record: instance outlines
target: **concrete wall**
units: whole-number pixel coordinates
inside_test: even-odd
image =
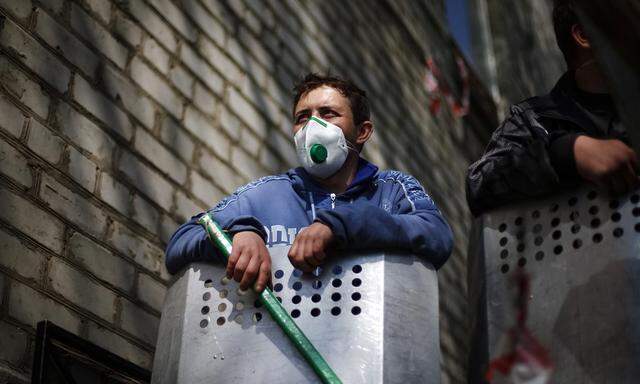
[[[375,140],[366,148],[366,157],[382,166],[408,171],[422,181],[451,222],[456,236],[455,254],[440,273],[443,383],[463,383],[467,348],[465,252],[469,223],[462,180],[468,163],[478,156],[488,131],[495,125],[495,108],[475,76],[472,80],[472,111],[465,119],[454,119],[446,109],[437,117],[430,115],[423,81],[425,56],[436,56],[445,77],[455,85],[460,81],[453,57],[455,48],[444,29],[441,2],[432,10],[429,2],[304,1],[132,0],[0,0],[0,381],[28,383],[36,323],[45,318],[143,367],[150,368],[163,298],[170,277],[164,268],[163,251],[169,236],[186,218],[215,204],[217,200],[251,179],[295,166],[289,115],[293,79],[309,70],[327,70],[351,77],[369,91],[374,106]]]
[[[472,34],[474,57],[478,70],[487,87],[491,88],[498,102],[500,114],[504,114],[510,105],[535,95],[547,93],[555,84],[566,68],[562,55],[556,44],[551,15],[552,11],[552,0],[527,0],[506,3],[500,0],[469,0],[471,10]]]

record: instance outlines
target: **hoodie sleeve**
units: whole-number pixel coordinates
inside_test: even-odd
[[[187,264],[198,261],[216,261],[223,262],[223,258],[208,239],[205,230],[197,221],[205,212],[192,217],[187,223],[180,226],[170,239],[165,254],[165,262],[168,271],[173,274],[177,272]],[[209,211],[217,223],[232,236],[236,233],[246,231],[252,231],[258,234],[266,241],[267,234],[259,220],[250,214],[250,206],[246,196],[241,196],[237,192],[224,199],[214,208]]]
[[[434,203],[414,177],[397,172],[394,177],[379,181],[395,183],[395,198],[389,211],[367,202],[340,205],[332,210],[320,210],[317,215],[317,221],[324,223],[332,229],[338,249],[392,249],[406,251],[423,256],[437,268],[441,267],[451,254],[453,242],[451,229]]]

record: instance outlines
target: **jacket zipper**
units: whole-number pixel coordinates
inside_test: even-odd
[[[330,194],[331,202],[332,209],[335,209],[336,194],[334,193],[332,193]]]

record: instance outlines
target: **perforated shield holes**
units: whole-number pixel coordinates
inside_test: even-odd
[[[211,297],[211,293],[209,292],[205,292],[203,295],[203,299],[204,301],[208,301]]]
[[[341,294],[337,292],[335,292],[331,295],[331,299],[335,302],[339,301],[341,298]]]
[[[274,274],[275,278],[279,279],[283,277],[284,275],[284,271],[280,270],[276,270]]]
[[[355,287],[359,287],[362,283],[362,281],[358,278],[356,278],[352,280],[352,285]]]
[[[219,327],[220,326],[224,325],[225,321],[226,321],[225,318],[221,316],[217,318],[216,323]]]
[[[205,280],[204,285],[206,288],[210,288],[213,287],[213,283],[211,279],[206,279],[208,280]]]
[[[353,273],[357,274],[361,272],[362,270],[362,266],[357,264],[352,267],[352,269]]]
[[[342,283],[341,279],[336,279],[332,280],[332,286],[337,288],[341,286],[342,284]]]
[[[501,267],[501,272],[503,273],[507,273],[509,270],[509,265],[507,264],[503,264]]]
[[[623,229],[618,227],[613,230],[613,236],[617,238],[621,237],[624,233],[624,231]]]
[[[321,295],[317,294],[314,294],[311,298],[312,302],[316,303],[320,302],[321,298]]]
[[[223,299],[227,297],[228,295],[228,290],[224,289],[223,289],[219,291],[219,297]]]
[[[335,316],[338,316],[341,312],[341,311],[340,307],[333,307],[331,310],[331,314]]]
[[[207,306],[203,306],[201,309],[201,313],[204,315],[208,314],[210,310],[211,309]]]
[[[311,316],[316,317],[317,317],[321,314],[321,310],[318,308],[313,308],[310,313],[311,313]]]
[[[299,317],[301,313],[300,310],[296,309],[295,309],[291,311],[291,314],[290,312],[292,318],[297,318]]]
[[[275,285],[274,283],[273,290],[274,292],[278,292],[282,291],[283,287],[284,286],[280,283],[276,283]]]
[[[343,269],[340,265],[336,265],[332,270],[333,274],[336,275],[340,275],[342,273]]]
[[[301,296],[297,295],[296,295],[292,297],[292,303],[295,304],[299,304],[301,301]]]
[[[358,292],[354,292],[351,296],[352,300],[355,301],[359,301],[361,298],[361,294]]]
[[[508,251],[507,249],[503,249],[500,254],[500,256],[503,260],[504,259],[508,257]]]
[[[255,312],[252,318],[254,322],[255,323],[256,323],[262,320],[262,313],[258,312]]]
[[[201,328],[203,328],[207,327],[209,323],[208,319],[202,319],[199,324]]]
[[[351,311],[353,315],[359,315],[361,312],[361,308],[358,306],[354,306]]]
[[[525,266],[527,261],[526,258],[522,257],[518,260],[518,265],[519,267],[523,267]]]
[[[224,312],[227,308],[227,304],[225,303],[220,303],[218,306],[218,311],[220,312]]]

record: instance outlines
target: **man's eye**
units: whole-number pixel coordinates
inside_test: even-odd
[[[306,117],[308,116],[301,115],[296,118],[295,123],[298,124],[306,122],[308,118]]]

